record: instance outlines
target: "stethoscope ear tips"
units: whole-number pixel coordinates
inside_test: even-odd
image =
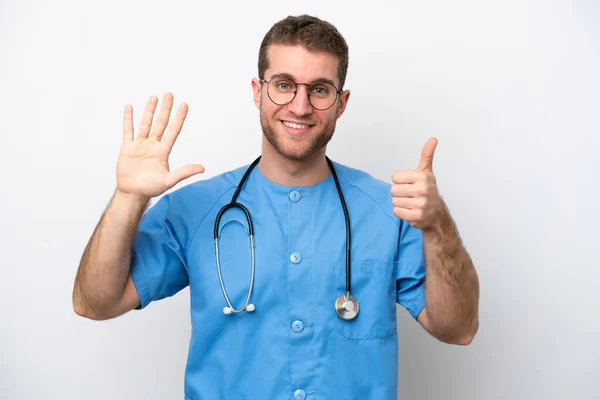
[[[229,315],[233,313],[233,309],[227,306],[223,308],[223,312],[225,315]],[[256,311],[255,310],[255,308],[254,304],[249,304],[245,307],[245,311],[252,312]],[[239,310],[241,311],[236,311],[239,312],[244,310]]]

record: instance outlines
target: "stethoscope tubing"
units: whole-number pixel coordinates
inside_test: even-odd
[[[243,204],[236,202],[239,194],[250,173],[261,159],[260,155],[247,169],[241,179],[232,198],[231,202],[222,207],[215,220],[214,231],[214,236],[216,260],[220,285],[227,304],[231,313],[239,313],[245,311],[248,307],[252,292],[254,280],[255,266],[255,248],[252,219],[249,211]],[[222,215],[231,208],[239,208],[244,212],[248,225],[248,232],[250,237],[251,255],[251,275],[248,293],[243,307],[239,309],[235,309],[231,303],[223,281],[220,263],[219,252],[219,226]],[[345,249],[346,255],[346,299],[351,298],[351,232],[350,219],[346,204],[336,171],[331,160],[326,155],[326,160],[332,173],[344,214],[346,229],[346,245]]]
[[[350,295],[351,289],[351,267],[350,269],[351,261],[351,231],[349,214],[347,208],[343,193],[334,167],[331,160],[326,156],[327,163],[328,163],[332,173],[344,214],[346,227],[346,289],[347,295]]]

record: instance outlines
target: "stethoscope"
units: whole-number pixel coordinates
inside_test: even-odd
[[[248,168],[243,175],[233,196],[231,202],[222,207],[218,213],[216,218],[214,227],[215,255],[219,279],[222,291],[227,305],[223,309],[223,313],[227,315],[234,313],[249,312],[255,311],[255,305],[250,302],[254,281],[255,261],[253,225],[249,211],[244,205],[236,201],[239,194],[250,173],[258,163],[261,158],[260,155]],[[218,229],[221,218],[225,211],[231,208],[239,208],[244,212],[248,225],[251,253],[251,274],[249,286],[246,298],[243,307],[239,309],[235,309],[232,304],[226,291],[222,276],[219,255],[219,234]],[[350,254],[351,245],[350,222],[345,201],[335,169],[330,159],[325,157],[333,176],[344,213],[346,228],[346,293],[339,295],[335,302],[335,310],[340,317],[346,320],[351,320],[355,318],[359,311],[359,306],[358,302],[351,294],[351,267]]]

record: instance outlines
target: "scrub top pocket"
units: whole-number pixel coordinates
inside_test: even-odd
[[[336,315],[336,330],[347,339],[359,339],[370,340],[387,338],[396,334],[396,282],[394,278],[394,268],[395,262],[368,262],[351,264],[351,293],[357,300],[359,304],[359,312],[354,320],[345,320]],[[336,274],[335,283],[336,296],[345,293],[346,271],[346,262],[337,262],[335,270]]]

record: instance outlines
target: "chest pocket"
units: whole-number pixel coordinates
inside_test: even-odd
[[[351,268],[351,293],[359,303],[359,312],[355,319],[347,321],[336,315],[336,328],[338,332],[348,339],[357,339],[370,340],[387,338],[396,334],[396,284],[394,271],[395,263],[391,262],[374,262],[352,263]],[[346,262],[337,262],[335,269],[336,276],[335,283],[336,295],[345,293],[346,271]]]

